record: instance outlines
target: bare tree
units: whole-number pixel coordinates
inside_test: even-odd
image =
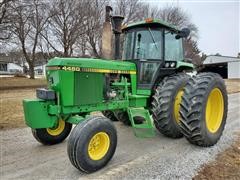
[[[78,38],[79,38],[86,33],[85,27],[85,23],[87,18],[86,13],[85,6],[88,2],[87,1],[69,0],[70,1],[62,0],[55,0],[51,2],[49,17],[50,16],[48,27],[41,34],[45,41],[51,49],[55,51],[60,56],[68,57],[73,54],[74,46]]]
[[[144,18],[143,13],[144,11],[143,7],[146,7],[146,4],[143,3],[139,0],[130,0],[132,1],[126,0],[115,0],[113,6],[115,10],[115,14],[121,15],[125,17],[124,18],[123,24],[127,24],[127,23],[143,19]]]
[[[11,28],[10,24],[10,20],[9,15],[11,14],[10,10],[11,11],[10,7],[12,3],[13,0],[2,0],[0,3],[0,33],[1,31],[0,36],[0,41],[4,41],[10,39],[11,35],[10,28]]]
[[[202,60],[203,60],[200,55],[200,51],[201,52],[198,47],[197,41],[194,40],[190,37],[186,39],[182,42],[184,42],[184,46],[185,50],[184,55],[185,57],[191,59],[193,64],[194,63],[196,66],[200,66],[202,64]]]
[[[43,1],[39,0],[34,0],[30,2],[28,1],[22,0],[20,1],[15,1],[13,5],[11,7],[13,12],[11,16],[12,24],[11,22],[12,28],[12,32],[18,41],[21,47],[24,56],[29,66],[29,72],[30,78],[34,79],[34,66],[36,59],[37,45],[38,45],[40,33],[43,31],[48,20],[48,16],[45,16],[45,10],[47,6]]]
[[[85,26],[86,28],[86,32],[85,36],[87,44],[85,44],[91,56],[98,57],[102,56],[101,55],[101,45],[102,31],[104,19],[105,7],[109,2],[109,0],[96,0],[94,1],[89,1],[86,8],[87,8],[87,18]]]

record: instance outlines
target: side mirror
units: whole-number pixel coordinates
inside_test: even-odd
[[[111,18],[112,28],[115,34],[118,33],[120,34],[122,30],[121,29],[122,24],[124,17],[120,16],[112,16]]]
[[[190,29],[186,28],[184,28],[174,37],[177,39],[184,38],[188,37],[190,33]]]

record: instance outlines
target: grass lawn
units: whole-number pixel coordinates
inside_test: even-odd
[[[0,77],[0,90],[9,89],[9,90],[18,88],[27,88],[42,87],[46,86],[46,79],[44,78],[31,79],[23,77]]]

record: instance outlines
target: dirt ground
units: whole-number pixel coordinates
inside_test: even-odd
[[[231,179],[235,180],[240,179],[240,135],[239,137],[233,145],[217,156],[216,160],[202,167],[202,169],[197,173],[199,174],[192,179],[196,180],[203,180],[201,179],[208,180],[213,180],[211,179],[218,180]]]

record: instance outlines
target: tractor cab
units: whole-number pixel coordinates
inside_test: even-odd
[[[171,71],[174,73],[177,66],[177,62],[184,60],[183,52],[183,48],[182,37],[187,37],[190,31],[185,29],[184,32],[177,29],[177,28],[162,21],[148,18],[144,21],[141,21],[137,23],[131,24],[123,28],[122,30],[124,34],[124,41],[122,59],[125,60],[130,61],[135,63],[137,67],[138,80],[137,84],[139,89],[151,89],[155,82],[158,77],[167,73],[168,75]]]

